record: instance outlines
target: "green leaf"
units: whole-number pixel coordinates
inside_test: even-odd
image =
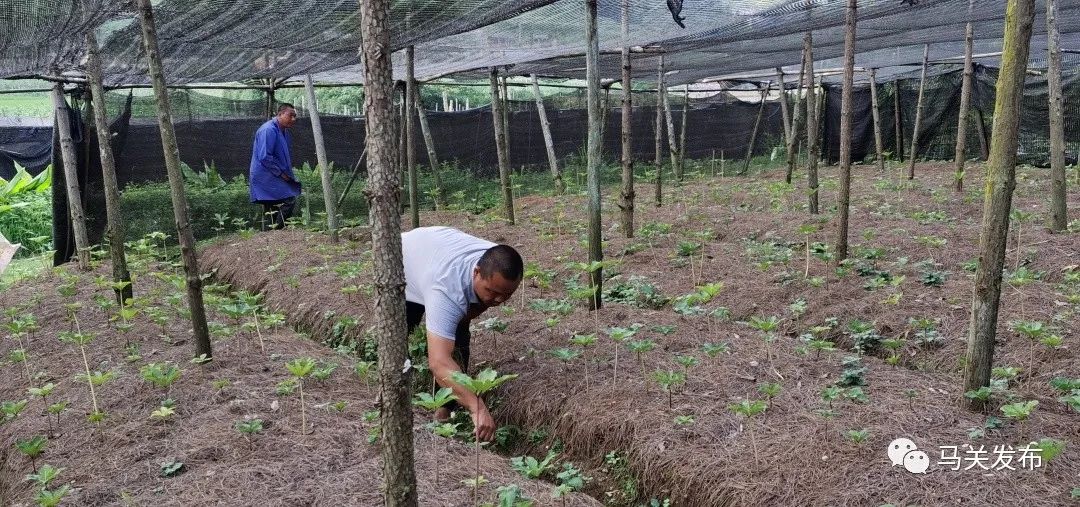
[[[173,460],[162,462],[160,466],[161,475],[164,477],[171,477],[179,474],[185,466],[183,462],[173,459]]]

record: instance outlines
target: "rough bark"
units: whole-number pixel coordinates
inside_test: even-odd
[[[125,227],[120,210],[120,193],[116,175],[115,158],[112,149],[102,81],[101,60],[94,31],[87,31],[86,38],[88,57],[86,68],[93,104],[94,120],[98,139],[105,197],[107,224],[106,232],[110,247],[113,281],[120,284],[127,283],[122,289],[114,290],[118,303],[122,304],[133,296],[130,273],[127,266],[125,250]]]
[[[654,202],[656,207],[662,207],[663,159],[662,149],[663,123],[664,83],[664,73],[665,69],[664,60],[664,56],[662,53],[659,58],[657,83],[656,84],[656,92],[657,96],[656,105],[655,128],[655,152],[654,165],[656,169]]]
[[[558,161],[556,156],[550,127],[539,86],[537,77],[534,73],[531,77],[533,91],[540,121],[547,156],[552,176],[559,194],[565,193],[565,183],[561,172],[558,165]]]
[[[965,37],[965,58],[962,83],[960,108],[958,112],[958,123],[956,144],[954,157],[955,175],[955,191],[962,194],[966,157],[967,125],[970,108],[970,99],[973,75],[972,51],[973,27],[969,21],[966,26]]]
[[[622,0],[621,29],[622,46],[621,51],[622,85],[623,95],[621,121],[621,145],[622,185],[618,205],[621,211],[621,227],[625,237],[632,238],[634,234],[634,201],[635,197],[632,144],[632,96],[631,65],[628,42],[629,34],[629,10],[630,0]]]
[[[783,70],[780,66],[776,68],[779,83],[780,97],[781,113],[784,132],[784,139],[785,145],[790,144],[794,134],[793,131],[792,122],[789,110]]]
[[[426,149],[429,163],[435,188],[435,204],[437,209],[443,209],[446,205],[446,189],[443,184],[440,173],[440,166],[430,126],[427,119],[426,112],[420,99],[420,95],[418,86],[414,98],[415,107]]]
[[[597,33],[597,0],[586,0],[587,13],[586,26],[586,72],[588,119],[587,174],[588,210],[589,215],[588,232],[589,236],[588,245],[590,263],[603,261],[602,240],[600,171],[601,161],[600,108],[599,47]],[[589,305],[594,312],[602,307],[602,292],[603,270],[598,268],[590,272],[590,286],[594,291]]]
[[[680,130],[679,139],[679,161],[680,173],[685,166],[686,152],[686,135],[688,120],[689,103],[688,88],[684,89],[684,99]]]
[[[820,156],[820,150],[818,142],[818,135],[819,123],[816,94],[816,84],[814,80],[813,47],[812,32],[807,32],[804,38],[804,52],[806,64],[806,75],[807,93],[806,97],[807,111],[807,142],[808,154],[807,163],[808,199],[809,213],[814,214],[819,213],[818,185],[818,176],[817,169]]]
[[[53,86],[52,96],[56,126],[60,142],[63,165],[69,216],[75,234],[76,256],[79,269],[86,271],[90,269],[90,247],[86,227],[86,219],[79,187],[78,170],[78,162],[71,131],[70,117],[61,82]]]
[[[1056,17],[1055,0],[1046,0],[1046,12],[1048,47],[1048,71],[1047,75],[1049,92],[1050,161],[1051,165],[1051,211],[1048,224],[1051,231],[1060,232],[1066,230],[1067,222],[1064,121],[1062,82],[1062,69],[1060,36]]]
[[[504,211],[508,224],[515,224],[513,197],[509,171],[510,171],[506,147],[507,141],[503,121],[505,117],[503,113],[503,103],[500,99],[498,69],[492,66],[490,70],[491,104],[498,161],[501,188],[503,196]]]
[[[869,77],[871,94],[874,136],[875,140],[876,159],[879,167],[879,171],[883,173],[885,170],[885,162],[883,152],[883,145],[880,116],[880,111],[876,80],[876,69],[871,69]]]
[[[332,176],[327,158],[325,144],[322,129],[320,114],[311,75],[307,74],[305,78],[305,92],[316,151],[317,160],[319,168],[327,218],[327,225],[332,243],[338,243],[338,228],[336,198],[334,200],[334,191],[332,185]]]
[[[787,168],[785,178],[786,183],[791,184],[796,163],[797,163],[796,151],[796,147],[798,136],[803,119],[804,100],[803,97],[803,84],[806,68],[805,52],[801,60],[800,71],[797,88],[796,99],[792,116],[792,134],[788,137],[787,152]]]
[[[924,47],[924,51],[916,110],[915,122],[913,128],[908,165],[908,180],[914,179],[916,158],[918,153],[918,140],[921,129],[922,116],[929,52],[929,46],[927,43]]]
[[[406,67],[404,102],[402,110],[404,125],[405,161],[408,178],[408,188],[410,215],[412,228],[420,227],[419,212],[419,191],[416,161],[414,111],[415,107],[414,102],[416,95],[416,83],[414,75],[415,65],[415,53],[414,46],[408,46],[405,53]]]
[[[676,134],[674,128],[673,118],[671,110],[668,90],[665,82],[662,96],[667,135],[669,155],[675,179],[677,182],[681,182],[683,177],[682,170],[679,163],[678,156],[679,153]]]
[[[202,282],[198,266],[194,240],[183,181],[178,150],[165,79],[163,72],[150,0],[137,0],[144,49],[148,62],[149,72],[157,104],[157,118],[169,181],[175,221],[186,279],[186,286],[192,325],[195,356],[212,357],[212,353],[203,301]]]
[[[900,81],[896,79],[893,83],[894,113],[895,154],[899,162],[904,163],[904,157],[903,126],[901,111],[901,96]]]
[[[761,93],[760,103],[754,126],[751,132],[743,168],[740,174],[747,174],[753,155],[753,150],[755,146],[767,99],[768,94],[771,86],[771,82],[766,84]]]
[[[840,186],[838,200],[838,220],[836,248],[836,259],[838,263],[846,259],[848,255],[848,237],[850,204],[852,124],[852,95],[854,72],[854,61],[857,9],[857,0],[847,0],[845,23],[844,68],[842,87],[840,141]]]
[[[378,343],[378,364],[380,383],[383,474],[386,483],[384,505],[392,507],[411,507],[417,505],[417,492],[413,458],[413,444],[410,370],[402,367],[407,357],[408,344],[405,314],[405,282],[402,260],[400,220],[397,215],[401,172],[395,167],[393,89],[390,52],[389,15],[389,0],[362,0],[360,5],[362,57],[366,84],[364,96],[369,183],[365,189],[370,211],[375,316],[375,332]]]
[[[978,267],[976,271],[968,347],[964,369],[964,392],[989,385],[992,366],[1003,270],[1012,196],[1015,185],[1015,166],[1021,104],[1034,15],[1035,0],[1008,0],[1007,7],[1001,65],[997,82],[993,130],[989,159],[987,163],[984,197],[984,211],[979,246]],[[981,403],[976,400],[969,400],[969,408],[981,409]]]

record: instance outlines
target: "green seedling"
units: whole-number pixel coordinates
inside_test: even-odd
[[[16,440],[15,447],[26,456],[31,459],[33,471],[37,473],[36,460],[44,451],[44,449],[48,442],[48,439],[44,436],[38,435],[26,440]]]
[[[506,331],[509,323],[497,317],[492,317],[485,320],[480,323],[483,328],[492,331],[493,344],[495,349],[497,350],[497,335]]]
[[[1028,401],[1022,401],[1004,405],[1000,409],[1007,418],[1020,422],[1021,427],[1020,435],[1024,435],[1024,423],[1030,416],[1032,412],[1039,403],[1037,400],[1030,400]]]
[[[701,347],[702,352],[710,358],[716,359],[720,354],[730,353],[730,348],[729,344],[723,342],[714,344],[706,341]]]
[[[507,375],[499,376],[497,371],[487,368],[478,373],[475,377],[471,377],[459,371],[451,373],[451,380],[467,389],[479,398],[483,399],[483,395],[495,389],[504,383],[517,377],[517,375]],[[475,452],[476,460],[475,477],[472,482],[474,501],[474,505],[479,503],[479,487],[483,478],[480,472],[479,460],[480,440],[478,435],[475,439]]]
[[[142,378],[156,387],[164,390],[164,394],[167,399],[169,389],[180,377],[182,372],[176,364],[172,363],[163,362],[161,363],[149,363],[140,368],[140,374]]]
[[[62,341],[66,343],[72,344],[78,347],[82,356],[86,377],[90,387],[90,391],[92,402],[92,413],[97,413],[99,412],[94,383],[91,379],[91,373],[85,347],[95,339],[94,335],[77,331],[65,331],[59,333],[58,337]],[[77,319],[73,319],[77,327]]]
[[[678,426],[686,426],[691,425],[696,421],[692,415],[679,415],[674,418],[673,422]]]
[[[262,432],[264,428],[262,419],[254,418],[238,421],[236,421],[235,426],[238,432],[240,432],[251,446],[251,437]]]
[[[28,400],[21,400],[19,401],[5,401],[0,404],[0,412],[3,416],[3,420],[1,422],[6,422],[18,417],[28,404]]]
[[[527,478],[532,479],[538,479],[546,472],[554,467],[553,461],[559,454],[553,450],[548,452],[545,458],[540,461],[531,456],[515,457],[511,458],[511,467]]]
[[[597,337],[596,333],[589,334],[577,334],[573,335],[570,341],[572,345],[580,347],[585,358],[585,371],[586,389],[590,389],[589,372],[589,363],[591,362],[588,354],[590,347],[595,344]]]
[[[782,389],[780,383],[766,383],[759,386],[759,391],[766,396],[766,400],[770,401],[780,393]]]
[[[747,425],[751,438],[752,446],[755,457],[755,462],[759,458],[752,424],[751,423],[752,418],[766,411],[768,407],[768,403],[761,400],[754,400],[744,399],[739,402],[728,406],[729,410],[738,415],[744,417],[747,421]]]
[[[695,356],[687,355],[675,355],[675,362],[683,367],[685,376],[689,376],[689,369],[699,364],[699,360]]]
[[[38,503],[39,507],[55,507],[59,505],[70,489],[70,484],[65,484],[53,490],[48,490],[44,488],[40,489],[35,497],[35,501]]]
[[[779,328],[780,319],[775,316],[764,317],[752,316],[747,323],[751,328],[761,332],[768,361],[772,362],[770,343],[776,339],[775,331]]]
[[[846,435],[848,439],[857,444],[861,444],[868,440],[870,433],[868,429],[853,430],[855,429],[847,431]]]
[[[35,473],[26,475],[26,481],[34,482],[39,489],[46,489],[52,481],[65,469],[53,467],[52,465],[44,464]]]
[[[617,382],[617,378],[619,357],[619,344],[633,337],[643,325],[635,323],[628,328],[618,327],[611,327],[606,330],[607,333],[615,343],[615,353],[612,388],[614,388]]]
[[[301,413],[302,417],[301,434],[308,434],[306,420],[306,412],[304,400],[303,385],[303,378],[310,375],[315,366],[315,360],[309,357],[302,357],[286,363],[286,369],[292,374],[298,385],[300,395]]]
[[[644,362],[644,355],[648,352],[654,349],[656,344],[651,340],[646,339],[644,340],[639,340],[631,341],[627,344],[629,349],[635,354],[638,360],[640,369],[646,384],[646,389],[648,389],[648,379],[646,375],[646,370]]]
[[[167,406],[162,406],[152,411],[150,417],[151,419],[159,421],[164,421],[168,419],[175,414],[175,409],[171,407]]]
[[[1013,330],[1020,334],[1028,339],[1030,343],[1029,352],[1029,372],[1034,372],[1034,353],[1035,343],[1048,334],[1048,331],[1044,323],[1037,321],[1020,320],[1012,323]]]
[[[682,372],[655,370],[652,375],[653,380],[658,383],[667,394],[669,410],[673,410],[673,401],[672,397],[674,389],[682,385],[686,382],[686,375]]]
[[[360,360],[354,367],[354,371],[361,380],[365,383],[370,384],[372,380],[372,373],[376,363],[373,361],[366,361]]]

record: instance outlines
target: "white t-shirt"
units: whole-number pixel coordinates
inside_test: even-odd
[[[425,306],[425,323],[428,331],[444,338],[454,340],[457,326],[468,310],[470,303],[479,303],[472,284],[473,272],[481,256],[496,244],[467,234],[453,228],[440,226],[413,229],[402,234],[404,272],[406,281],[405,295],[407,301]]]

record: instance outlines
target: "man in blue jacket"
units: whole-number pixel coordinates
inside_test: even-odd
[[[256,132],[249,172],[250,198],[253,203],[262,204],[264,209],[263,229],[265,229],[265,215],[270,215],[274,229],[281,229],[292,215],[294,210],[296,197],[301,194],[301,185],[293,173],[291,161],[291,137],[287,131],[296,123],[297,114],[293,105],[288,103],[280,103],[276,116],[263,124]]]

